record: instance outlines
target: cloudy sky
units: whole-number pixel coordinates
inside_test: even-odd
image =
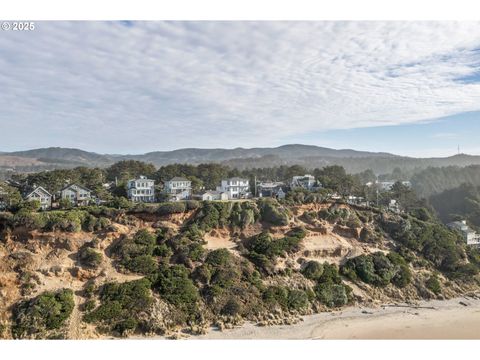
[[[37,22],[35,30],[30,32],[0,31],[0,152],[51,146],[73,147],[104,153],[139,153],[188,147],[260,147],[299,143],[331,147],[390,152],[415,156],[443,156],[456,153],[458,144],[462,152],[480,154],[480,22],[129,22]]]

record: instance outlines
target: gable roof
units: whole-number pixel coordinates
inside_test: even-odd
[[[69,184],[65,186],[65,187],[60,190],[60,192],[61,192],[73,186],[75,186],[83,190],[88,192],[92,192],[91,190],[81,185],[80,185],[73,183],[74,184]]]
[[[33,194],[39,191],[44,193],[46,195],[51,197],[52,196],[47,190],[40,186],[38,186],[25,196],[27,197],[27,198],[31,196]]]

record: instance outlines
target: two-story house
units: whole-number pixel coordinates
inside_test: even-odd
[[[27,201],[31,201],[38,200],[40,204],[41,209],[44,210],[51,208],[52,200],[52,195],[45,189],[43,187],[39,186],[40,187],[36,187],[24,197]]]
[[[170,180],[165,182],[164,187],[164,192],[168,200],[173,201],[187,200],[191,198],[192,192],[192,185],[191,181],[183,177],[175,177]]]
[[[291,186],[293,189],[297,188],[301,188],[309,190],[311,190],[318,185],[314,176],[309,174],[306,174],[302,176],[294,176],[292,177]]]
[[[92,191],[80,185],[74,184],[69,184],[60,190],[60,198],[69,200],[73,204],[77,206],[86,206],[92,199]]]
[[[227,194],[229,199],[234,199],[247,198],[251,196],[250,189],[249,180],[247,179],[236,177],[225,179],[221,180],[221,185],[217,187],[217,191],[223,192]]]
[[[127,195],[130,200],[134,202],[155,202],[155,180],[149,179],[145,176],[141,176],[137,179],[132,179],[128,181],[127,186]]]
[[[448,224],[447,225],[450,229],[455,230],[457,230],[461,232],[465,241],[467,245],[480,246],[480,234],[479,234],[467,225],[466,220],[462,220],[460,221],[455,221]]]
[[[258,197],[268,197],[281,198],[285,198],[285,193],[283,189],[284,185],[284,183],[280,182],[262,182],[257,184],[257,193]]]

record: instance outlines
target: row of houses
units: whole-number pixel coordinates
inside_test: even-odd
[[[163,189],[157,198],[155,187],[155,180],[149,179],[145,176],[140,176],[136,179],[132,179],[127,182],[127,198],[133,202],[141,202],[150,203],[155,202],[160,198],[164,201],[178,201],[191,199],[204,200],[232,200],[249,198],[253,196],[249,180],[241,177],[223,178],[215,190],[205,190],[197,194],[193,194],[191,181],[183,177],[175,177],[165,182]],[[41,186],[36,186],[23,195],[26,201],[38,200],[42,209],[50,209],[53,203],[62,199],[67,200],[74,206],[84,206],[94,201],[98,203],[100,200],[94,197],[93,192],[80,184],[68,184],[54,195]],[[295,189],[300,188],[312,190],[322,186],[312,175],[307,174],[302,176],[294,176],[289,184],[282,182],[260,182],[255,184],[255,194],[259,197],[285,198],[287,188]],[[6,193],[0,187],[0,208],[3,203],[2,198]]]
[[[92,191],[80,185],[74,184],[69,184],[62,189],[54,196],[51,194],[44,188],[40,186],[34,188],[33,190],[26,194],[25,199],[31,201],[35,200],[39,201],[41,208],[45,210],[51,208],[53,199],[65,199],[69,201],[72,205],[81,206],[89,205],[87,204],[93,200]]]

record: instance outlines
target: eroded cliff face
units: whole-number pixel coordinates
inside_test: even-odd
[[[73,308],[55,336],[71,339],[86,339],[120,335],[98,322],[86,322],[83,317],[101,302],[99,290],[106,283],[126,283],[143,278],[147,275],[128,270],[121,262],[116,252],[119,243],[134,236],[140,230],[144,229],[157,236],[159,231],[168,235],[170,241],[182,241],[180,235],[195,216],[197,209],[179,214],[163,215],[140,213],[113,217],[108,227],[99,231],[82,231],[73,232],[32,230],[22,226],[11,228],[3,227],[0,245],[0,317],[2,338],[11,338],[15,320],[14,312],[20,302],[34,298],[46,292],[53,293],[61,289],[71,289],[73,293]],[[201,303],[197,309],[205,314],[200,321],[179,321],[178,306],[164,298],[160,292],[153,292],[147,308],[140,310],[136,319],[146,326],[122,333],[127,336],[133,332],[174,334],[183,328],[188,328],[191,333],[203,333],[213,324],[221,328],[234,326],[245,320],[252,320],[264,325],[283,323],[288,324],[297,321],[300,315],[327,310],[326,306],[312,297],[307,305],[300,310],[287,311],[276,305],[272,308],[264,307],[263,313],[249,312],[239,316],[233,309],[231,313],[223,311],[221,316],[209,307],[209,302],[224,301],[213,295],[204,294],[213,287],[203,285],[211,280],[195,280],[207,253],[220,249],[228,249],[234,262],[242,263],[244,271],[257,272],[244,252],[250,238],[263,232],[268,232],[273,239],[280,239],[293,229],[300,227],[305,230],[305,235],[296,251],[275,258],[273,271],[259,276],[257,289],[252,284],[252,295],[264,300],[266,295],[254,295],[260,287],[278,286],[290,289],[301,289],[310,295],[316,282],[303,276],[300,271],[308,261],[325,262],[339,266],[360,255],[378,252],[387,253],[397,245],[390,237],[384,234],[373,240],[365,241],[365,234],[378,232],[378,225],[373,216],[360,216],[359,221],[348,223],[312,216],[326,209],[331,209],[332,204],[312,204],[289,207],[291,215],[287,225],[275,226],[260,220],[243,228],[223,226],[203,232],[202,255],[184,262],[201,295]],[[410,301],[432,298],[447,298],[479,288],[475,285],[450,281],[441,275],[437,275],[443,290],[436,295],[424,285],[434,271],[431,267],[414,262],[409,265],[412,275],[412,282],[401,289],[391,284],[384,287],[376,287],[362,282],[343,278],[343,282],[351,288],[350,303],[376,306],[386,303]],[[85,262],[82,250],[87,247],[100,255],[94,264]],[[165,256],[154,253],[153,259],[158,267],[162,262]],[[36,338],[50,337],[46,330],[39,334],[26,336]],[[355,210],[346,205],[338,205],[338,208],[354,214]],[[167,262],[172,263],[182,261],[180,256],[173,255]],[[250,289],[239,287],[247,294]]]

